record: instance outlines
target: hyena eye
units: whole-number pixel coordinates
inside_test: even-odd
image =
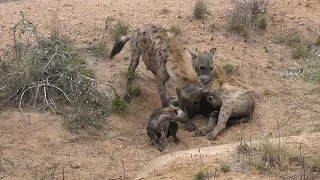
[[[200,66],[200,68],[201,70],[205,70],[205,67],[204,66]]]
[[[210,70],[213,70],[213,67],[211,67]]]
[[[174,116],[178,116],[178,110],[174,110],[173,113]]]

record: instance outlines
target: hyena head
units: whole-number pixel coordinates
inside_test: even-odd
[[[178,122],[183,123],[185,119],[185,114],[183,110],[178,107],[174,107],[170,106],[171,107],[160,108],[154,111],[150,117],[150,119],[156,119],[156,120],[153,125],[156,127],[157,127],[162,123],[173,120]]]
[[[190,55],[191,53],[192,58],[193,66],[200,80],[203,84],[205,84],[211,80],[213,76],[213,69],[214,71],[213,64],[213,60],[216,52],[216,48],[211,48],[209,52],[204,52],[198,53],[197,51],[193,51],[189,50]]]

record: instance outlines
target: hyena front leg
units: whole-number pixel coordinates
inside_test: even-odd
[[[218,133],[220,133],[224,128],[225,130],[228,119],[231,117],[231,108],[227,106],[223,105],[221,106],[223,107],[221,107],[218,119],[218,121],[217,125],[214,129],[209,135],[209,140],[215,140],[217,137]]]
[[[167,92],[166,87],[166,83],[169,79],[170,78],[168,74],[169,73],[164,72],[160,69],[161,70],[157,71],[156,84],[158,89],[159,95],[161,100],[162,108],[170,106],[168,104]]]
[[[132,53],[132,57],[128,70],[128,74],[126,86],[126,91],[123,98],[126,102],[130,103],[132,99],[132,88],[134,77],[135,72],[137,67],[139,63],[140,53],[137,51],[133,50]]]
[[[189,115],[188,110],[188,108],[189,110],[191,106],[192,108],[192,102],[191,102],[182,96],[181,91],[180,89],[176,88],[176,92],[178,97],[179,105],[180,108],[184,111],[186,115],[185,114],[184,126],[185,130],[190,131],[188,132],[192,132],[196,131],[196,126],[191,120],[188,115]]]
[[[207,126],[203,127],[195,132],[195,135],[200,136],[204,136],[208,133],[214,130],[216,123],[217,125],[218,116],[219,112],[217,111],[213,111],[210,115],[209,121]]]

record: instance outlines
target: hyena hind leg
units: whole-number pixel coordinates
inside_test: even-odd
[[[137,67],[139,63],[140,53],[133,51],[132,59],[129,66],[127,75],[128,74],[126,86],[126,91],[123,98],[126,102],[130,103],[132,99],[132,89],[134,77],[135,72]]]

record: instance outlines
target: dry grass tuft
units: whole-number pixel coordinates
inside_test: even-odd
[[[65,119],[64,123],[69,130],[73,132],[79,132],[84,130],[99,129],[101,121],[109,114],[110,110],[108,97],[99,86],[99,82],[94,79],[94,73],[87,65],[85,61],[67,38],[56,33],[49,37],[42,37],[33,23],[24,18],[22,13],[22,19],[13,27],[14,41],[14,46],[1,58],[0,73],[5,75],[0,80],[0,107],[11,106],[18,107],[28,121],[28,119],[22,108],[31,108],[38,111],[43,110],[50,110],[55,114],[61,114]]]

